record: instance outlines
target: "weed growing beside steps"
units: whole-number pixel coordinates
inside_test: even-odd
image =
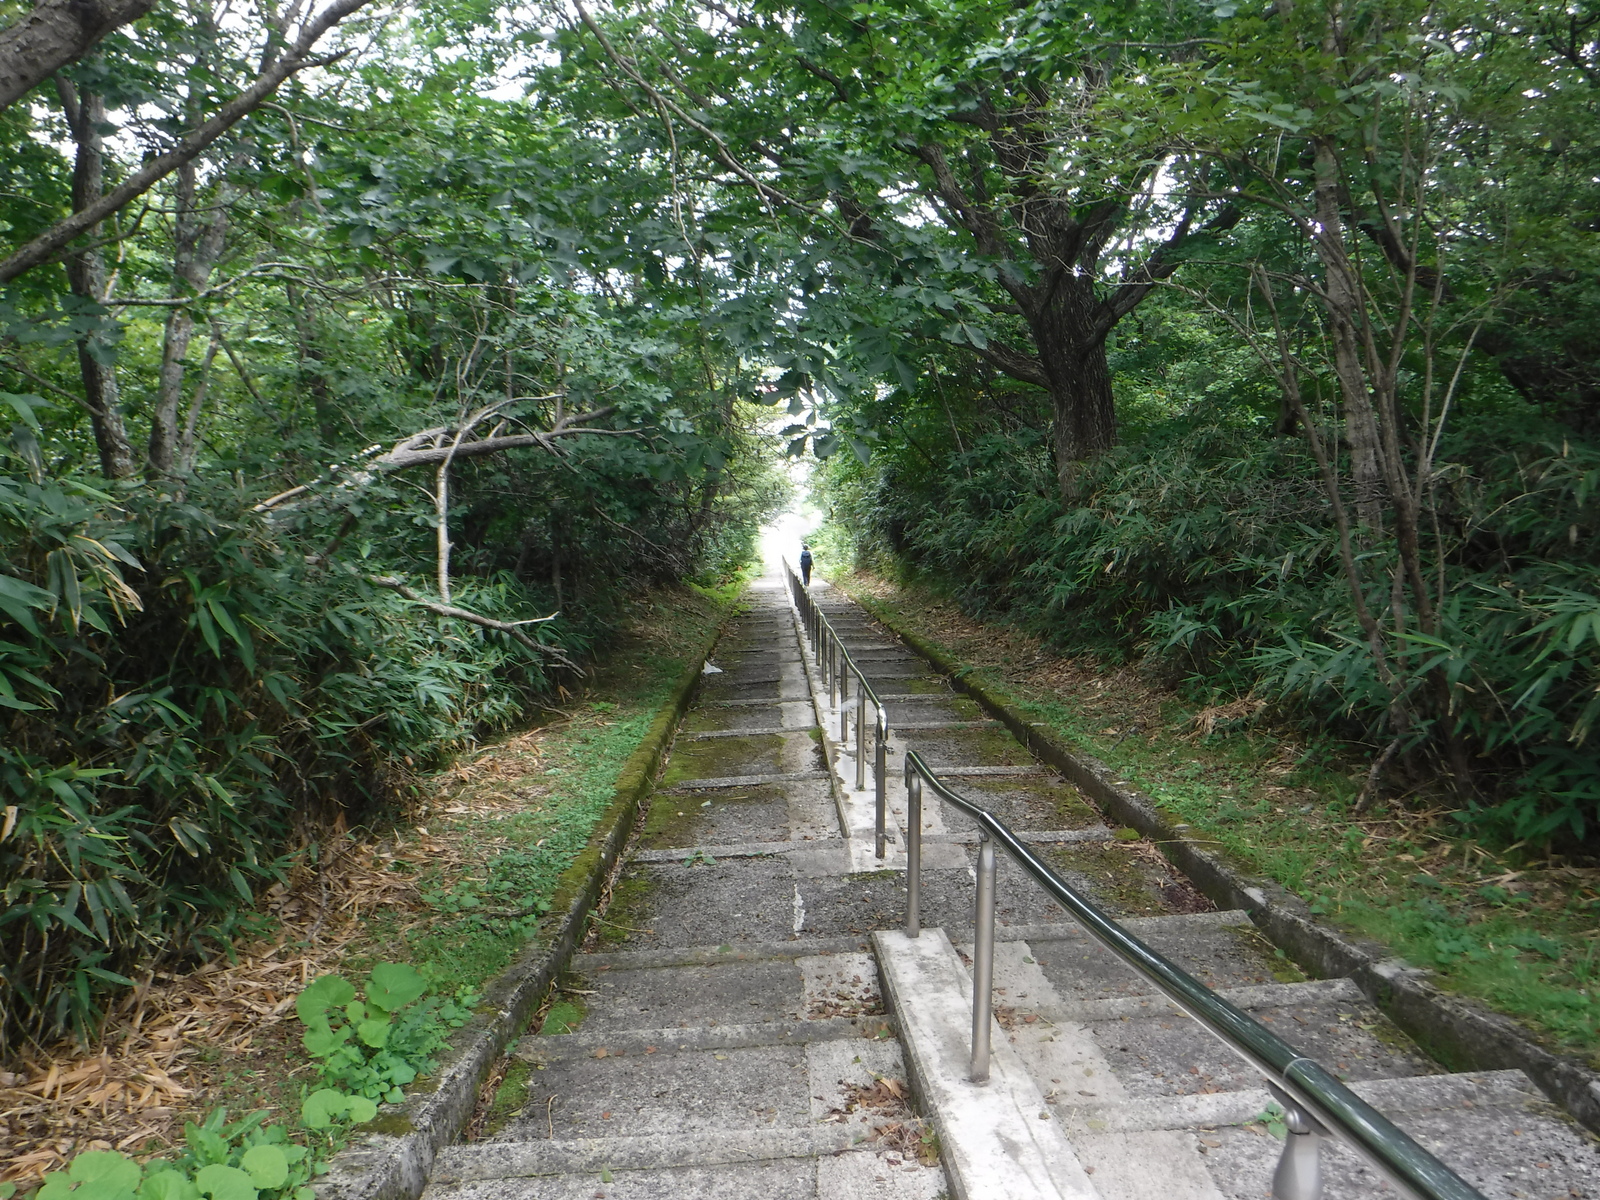
[[[742,584],[722,589],[669,589],[648,596],[589,681],[589,690],[543,726],[483,747],[433,779],[407,825],[349,831],[273,894],[263,915],[274,931],[264,940],[239,944],[234,961],[220,960],[188,975],[156,978],[142,995],[138,1023],[112,1024],[103,1047],[59,1049],[15,1074],[0,1074],[0,1101],[9,1121],[0,1127],[0,1174],[25,1188],[82,1151],[118,1148],[139,1156],[174,1152],[183,1145],[182,1125],[221,1105],[235,1112],[265,1110],[268,1123],[294,1124],[306,1090],[323,1083],[299,1042],[304,1029],[292,1010],[304,981],[334,972],[358,982],[379,962],[406,959],[444,1006],[470,1010],[482,986],[525,947],[560,875],[578,857],[629,756],[676,683],[698,660]],[[533,909],[527,918],[503,915]]]
[[[294,1126],[267,1123],[268,1113],[261,1109],[231,1123],[224,1108],[214,1109],[203,1122],[186,1124],[180,1153],[142,1162],[118,1149],[90,1150],[74,1156],[64,1169],[44,1174],[36,1200],[294,1200],[315,1200],[311,1180],[327,1171],[326,1161],[344,1142],[347,1129],[375,1118],[378,1100],[398,1101],[403,1087],[432,1066],[432,1057],[450,1028],[462,1023],[465,1015],[447,1004],[419,1003],[428,987],[421,975],[405,964],[380,963],[373,969],[362,994],[346,979],[332,974],[314,979],[297,997],[294,1009],[306,1028],[302,1041],[306,1053],[318,1061],[325,1087],[304,1091]],[[12,1200],[17,1184],[0,1184],[0,1200]]]

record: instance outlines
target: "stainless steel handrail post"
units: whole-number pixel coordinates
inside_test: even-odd
[[[906,847],[907,873],[907,904],[905,932],[908,938],[917,938],[920,934],[920,878],[922,833],[921,828],[922,780],[908,761],[905,772],[908,823]]]
[[[1269,1091],[1284,1109],[1287,1128],[1284,1147],[1274,1172],[1272,1190],[1273,1200],[1320,1200],[1322,1193],[1322,1178],[1320,1158],[1320,1138],[1326,1132],[1296,1101],[1280,1088],[1269,1082]]]
[[[973,977],[973,1020],[970,1080],[975,1083],[988,1082],[990,1072],[994,941],[996,860],[994,843],[986,832],[980,831],[980,843],[978,852],[974,930]]]
[[[888,729],[886,713],[879,703],[875,728],[875,799],[877,840],[876,857],[885,858],[886,850],[887,776]]]
[[[863,681],[859,681],[857,690],[856,739],[856,768],[855,789],[859,791],[865,789],[866,725],[866,713],[867,691]]]
[[[849,714],[848,709],[848,694],[850,682],[850,673],[846,671],[841,673],[840,700],[840,731],[839,735],[841,746],[848,745]],[[859,692],[859,682],[857,686]]]

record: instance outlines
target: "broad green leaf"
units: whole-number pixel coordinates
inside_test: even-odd
[[[306,1126],[315,1129],[327,1129],[350,1112],[351,1096],[333,1089],[324,1088],[312,1092],[302,1104],[301,1117]]]
[[[336,1031],[324,1021],[320,1024],[313,1023],[302,1036],[302,1043],[307,1052],[316,1058],[327,1058],[339,1050],[351,1038],[352,1030],[347,1026],[342,1026]]]
[[[200,1200],[200,1192],[191,1180],[176,1170],[164,1169],[148,1176],[139,1190],[139,1200]]]
[[[114,1151],[91,1151],[76,1155],[69,1168],[70,1177],[80,1185],[73,1194],[83,1200],[130,1200],[139,1183],[142,1172],[138,1164],[124,1154]]]
[[[280,1188],[288,1179],[289,1163],[281,1147],[269,1144],[258,1144],[245,1151],[240,1160],[240,1165],[251,1177],[257,1187],[264,1189]]]
[[[323,1018],[328,1008],[342,1006],[354,999],[356,992],[355,986],[339,975],[326,975],[313,980],[300,994],[296,1001],[296,1013],[302,1021],[308,1023]]]
[[[366,996],[369,1004],[386,1012],[394,1012],[420,998],[427,991],[427,983],[423,976],[408,964],[390,963],[381,963],[373,968],[367,988]]]
[[[381,1049],[387,1045],[392,1023],[386,1018],[381,1020],[372,1020],[361,1022],[357,1027],[357,1035],[366,1046],[376,1049]]]
[[[256,1200],[258,1189],[250,1174],[236,1167],[220,1164],[211,1164],[200,1169],[195,1175],[195,1184],[202,1195],[210,1197],[214,1200]]]

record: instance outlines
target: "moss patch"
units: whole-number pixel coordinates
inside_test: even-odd
[[[1170,910],[1161,897],[1158,884],[1147,869],[1122,844],[1083,844],[1047,849],[1044,854],[1059,870],[1081,875],[1093,889],[1096,899],[1115,916],[1123,917],[1163,915]]]
[[[958,791],[977,799],[985,796],[997,798],[1024,795],[1033,803],[1051,809],[1057,815],[1048,823],[1050,829],[1073,829],[1092,828],[1103,824],[1099,813],[1085,800],[1073,785],[1050,778],[1028,778],[1021,780],[998,777],[973,776],[960,778]]]
[[[705,818],[719,806],[734,804],[784,804],[785,796],[781,785],[767,784],[747,788],[721,789],[699,793],[657,793],[652,797],[644,825],[642,844],[650,849],[672,849],[697,845],[706,840],[699,833],[708,823]]]
[[[1268,937],[1253,925],[1229,925],[1224,927],[1227,933],[1245,945],[1249,954],[1256,957],[1263,957],[1275,980],[1280,983],[1293,983],[1304,982],[1310,978],[1283,950],[1274,945]]]
[[[643,928],[648,918],[649,899],[653,886],[647,872],[640,870],[625,870],[614,885],[610,902],[604,915],[604,920],[598,924],[598,941],[605,946],[626,942],[633,930]]]
[[[969,761],[992,766],[1037,766],[1029,751],[1016,741],[1003,726],[981,728],[913,731],[916,749],[924,758],[937,763]]]
[[[480,1137],[492,1137],[520,1114],[527,1101],[532,1067],[528,1062],[517,1059],[512,1062],[496,1092],[483,1122]]]
[[[772,773],[779,773],[783,746],[783,735],[767,734],[751,736],[719,738],[702,741],[680,741],[674,748],[671,762],[659,786],[670,787],[689,780]]]
[[[586,1016],[586,1009],[580,1000],[573,993],[567,993],[550,1006],[539,1031],[539,1036],[557,1036],[571,1033],[577,1030]]]

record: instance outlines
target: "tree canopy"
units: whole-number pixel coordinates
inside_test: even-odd
[[[1592,0],[1175,0],[861,0],[580,0],[540,6],[176,4],[0,5],[0,400],[12,419],[0,452],[0,876],[5,888],[0,1027],[38,1037],[93,1022],[100,996],[151,955],[199,953],[226,934],[309,828],[392,801],[420,770],[574,680],[633,585],[732,571],[785,491],[773,444],[827,459],[822,491],[862,552],[936,570],[972,607],[1046,630],[1063,644],[1150,659],[1205,692],[1256,697],[1368,749],[1367,802],[1428,785],[1497,837],[1588,840],[1600,808],[1590,731],[1600,711],[1600,514],[1599,9]]]

